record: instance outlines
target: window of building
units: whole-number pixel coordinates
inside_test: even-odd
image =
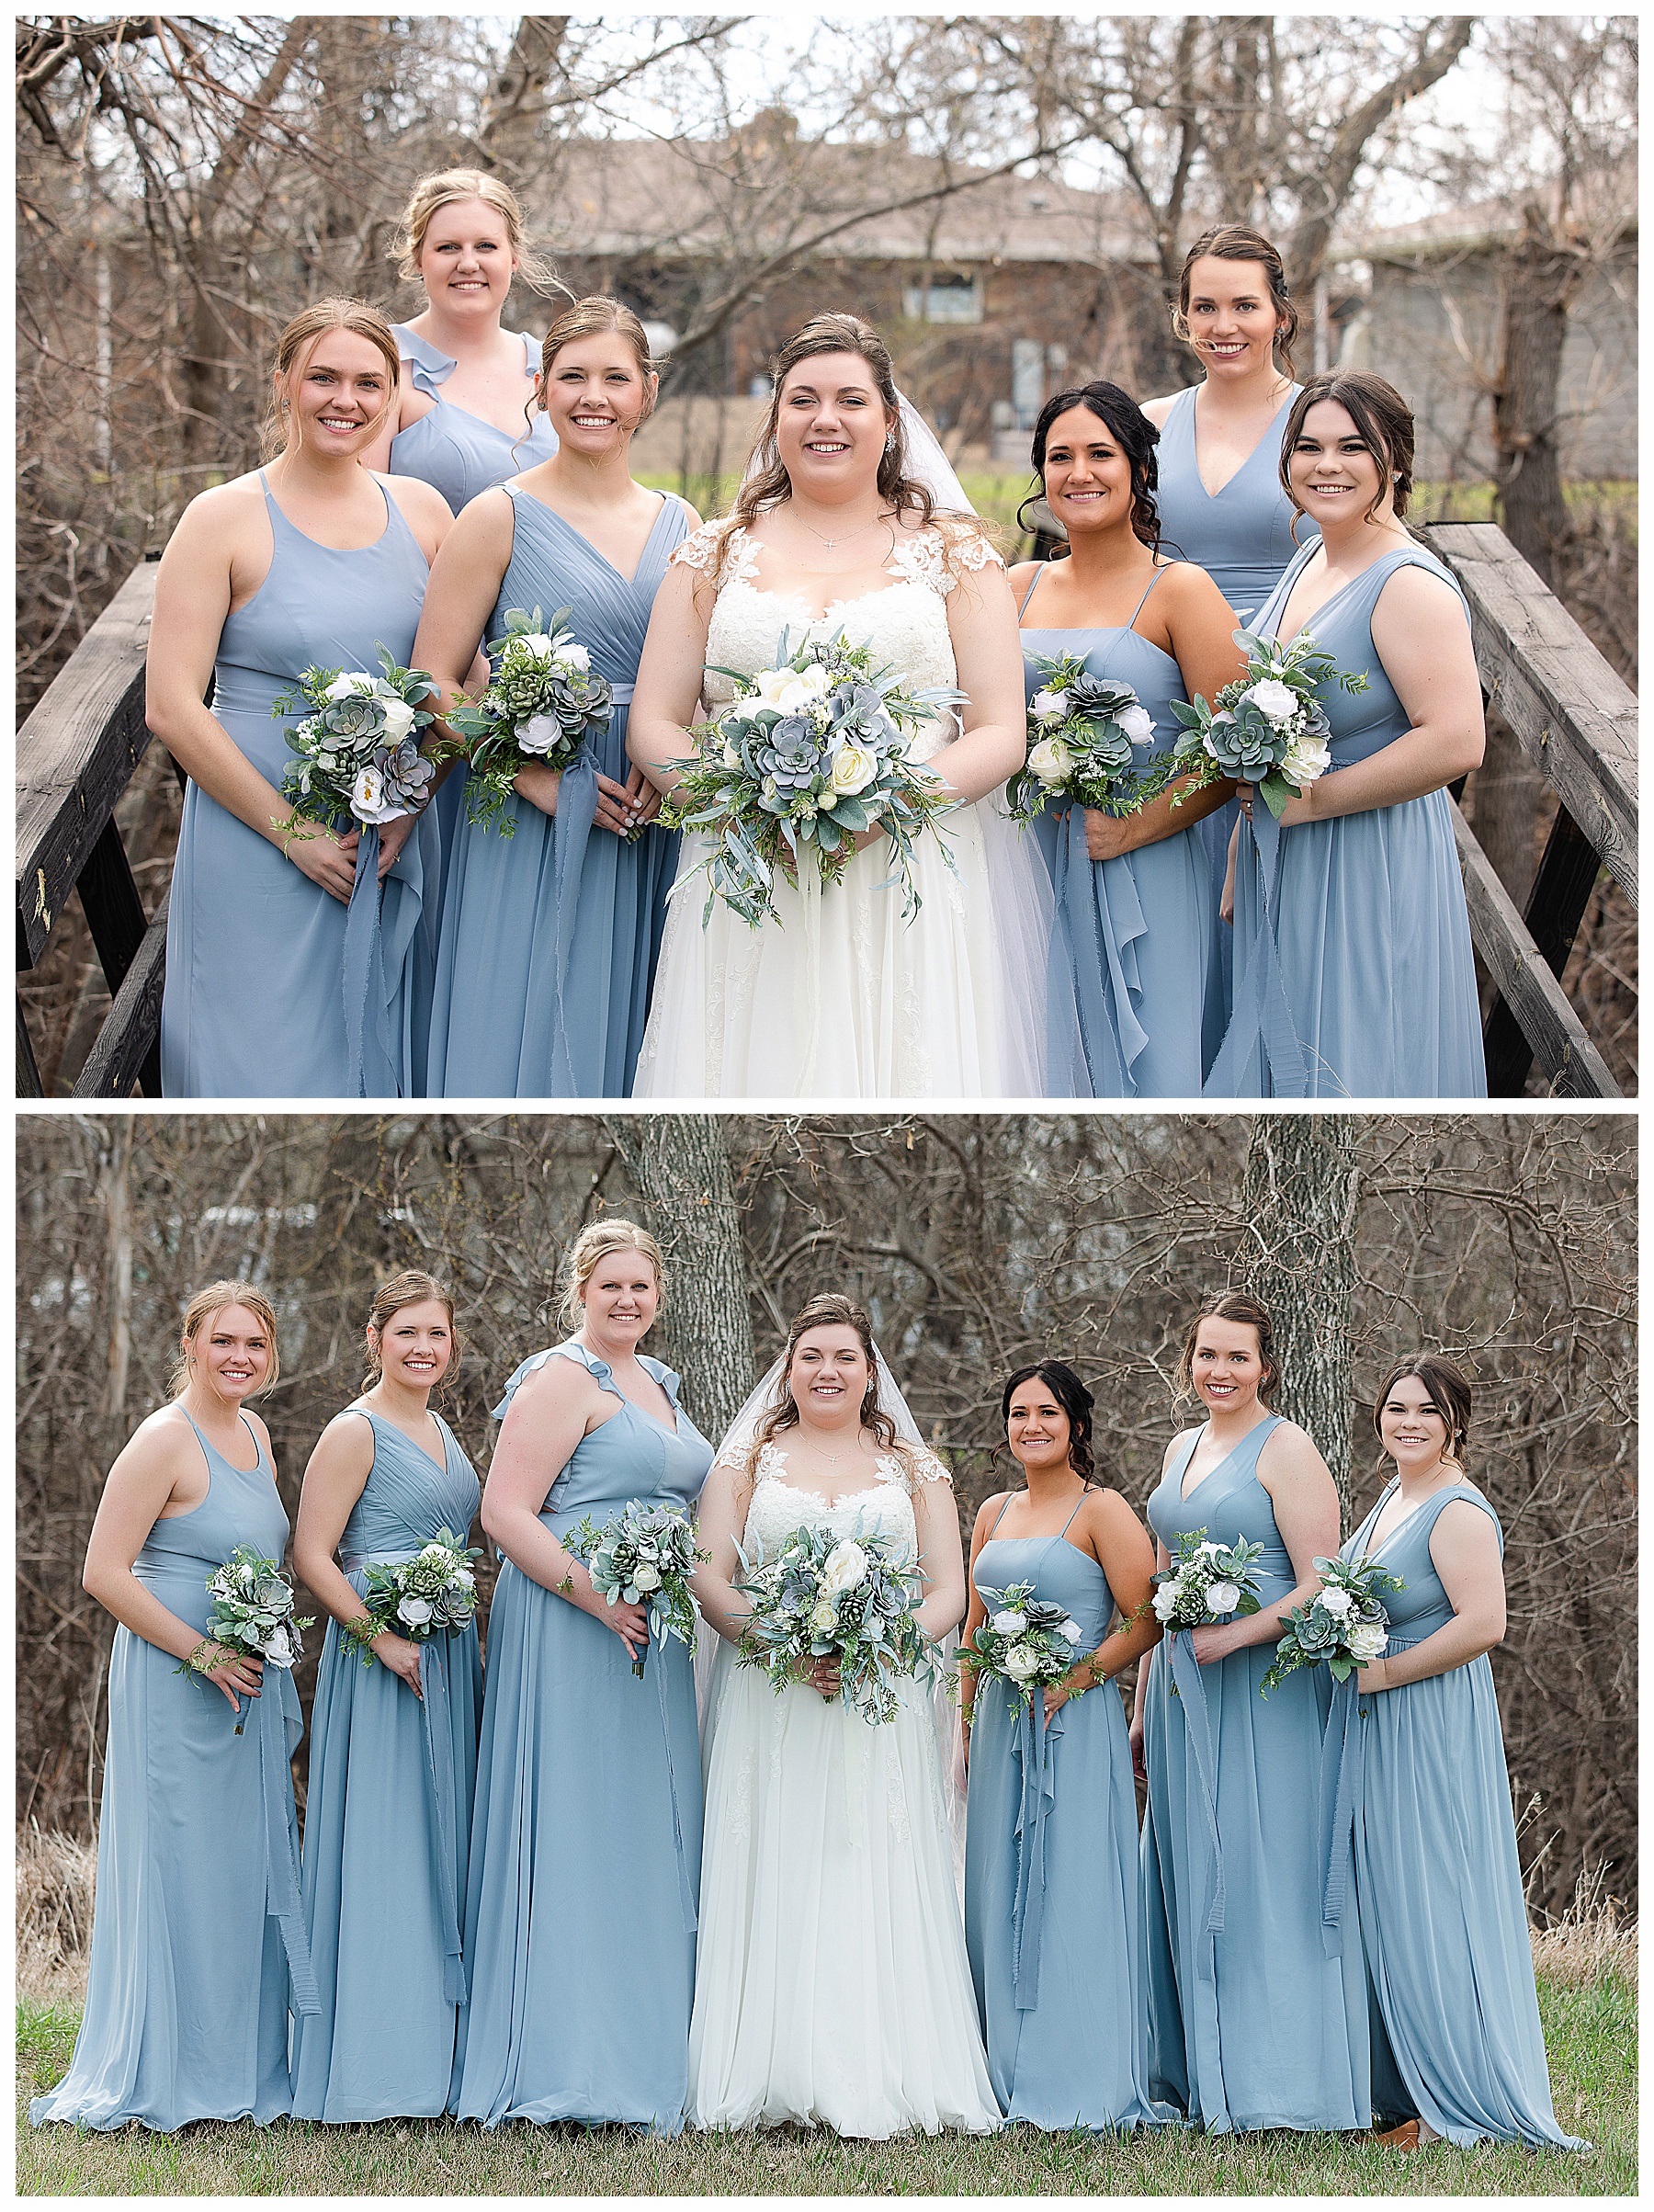
[[[925,285],[914,284],[904,288],[904,313],[909,320],[940,323],[980,323],[984,318],[982,289],[977,278],[964,274],[935,273]]]

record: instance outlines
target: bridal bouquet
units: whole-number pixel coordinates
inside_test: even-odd
[[[1245,675],[1220,688],[1211,708],[1198,693],[1193,703],[1172,700],[1172,710],[1185,731],[1171,755],[1160,764],[1160,789],[1195,769],[1195,789],[1227,776],[1255,786],[1275,816],[1331,766],[1330,724],[1316,692],[1327,681],[1352,694],[1367,689],[1365,673],[1339,670],[1332,654],[1304,631],[1286,646],[1241,629],[1232,634],[1248,657]]]
[[[416,1642],[466,1628],[474,1617],[476,1604],[475,1576],[471,1562],[482,1556],[477,1548],[466,1547],[461,1537],[443,1526],[436,1537],[407,1560],[369,1564],[365,1571],[365,1605],[375,1625],[374,1634],[388,1628]],[[355,1639],[364,1663],[372,1664],[371,1634]]]
[[[436,687],[427,672],[400,667],[380,646],[381,675],[312,667],[302,672],[294,689],[273,701],[272,715],[279,717],[310,709],[286,733],[286,743],[297,757],[285,772],[280,791],[293,805],[288,820],[274,824],[289,843],[303,821],[337,830],[354,823],[379,825],[423,808],[430,793],[438,760],[421,750],[420,734],[436,718],[422,702],[436,698]]]
[[[1028,749],[1025,765],[1007,782],[1006,800],[1012,818],[1025,822],[1038,815],[1048,800],[1060,799],[1121,817],[1138,806],[1132,746],[1151,741],[1155,724],[1130,685],[1092,674],[1082,662],[1066,654],[1050,660],[1039,658],[1033,664],[1045,681],[1030,700],[1027,712]]]
[[[515,834],[515,816],[507,810],[516,773],[531,760],[561,772],[577,757],[590,736],[607,729],[614,708],[609,682],[591,671],[589,652],[566,627],[570,608],[561,608],[546,621],[538,609],[507,609],[504,633],[483,648],[493,669],[483,693],[449,712],[447,725],[469,742],[466,788],[470,822],[480,827],[498,827],[504,835]]]
[[[651,1630],[663,1645],[671,1635],[694,1650],[697,1614],[688,1581],[697,1564],[710,1556],[696,1548],[694,1528],[688,1518],[676,1507],[634,1500],[600,1529],[588,1516],[561,1538],[565,1548],[587,1564],[592,1585],[609,1604],[647,1604]],[[643,1677],[646,1661],[641,1655],[631,1663],[635,1676]]]
[[[1404,1582],[1364,1560],[1351,1564],[1340,1559],[1317,1558],[1313,1563],[1322,1578],[1321,1589],[1307,1606],[1292,1607],[1286,1616],[1291,1627],[1276,1646],[1276,1657],[1260,1685],[1264,1696],[1297,1669],[1326,1662],[1336,1682],[1345,1682],[1354,1671],[1382,1656],[1388,1640],[1388,1616],[1378,1594],[1404,1590]]]
[[[247,1547],[238,1547],[207,1582],[206,1588],[212,1601],[204,1633],[205,1640],[229,1652],[252,1654],[278,1670],[292,1670],[301,1655],[301,1632],[312,1625],[314,1616],[297,1618],[295,1587],[278,1561],[266,1559]],[[175,1673],[189,1672],[193,1661],[186,1661]],[[233,1733],[242,1735],[244,1715],[237,1722]]]
[[[893,1551],[889,1540],[875,1534],[838,1539],[831,1531],[805,1526],[787,1537],[774,1560],[750,1569],[732,1586],[751,1600],[753,1610],[742,1637],[739,1662],[764,1669],[778,1695],[815,1658],[832,1657],[839,1662],[841,1695],[868,1722],[891,1721],[899,1709],[894,1677],[935,1678],[934,1650],[913,1616],[923,1584],[909,1556]]]
[[[911,920],[921,903],[912,873],[914,840],[953,805],[931,773],[907,757],[907,734],[966,696],[949,687],[904,690],[889,667],[875,668],[869,646],[850,644],[842,630],[826,641],[807,641],[789,655],[784,630],[776,666],[751,676],[718,667],[709,671],[733,679],[737,696],[708,722],[689,732],[697,750],[677,764],[678,782],[660,818],[668,826],[711,833],[713,850],[674,886],[674,892],[704,868],[708,883],[703,927],[718,897],[752,927],[779,916],[772,895],[776,870],[787,867],[823,886],[838,881],[854,857],[855,834],[878,826],[890,841],[904,895],[904,918]],[[938,840],[951,868],[952,857],[938,830]]]
[[[1250,1616],[1260,1611],[1260,1599],[1252,1563],[1263,1554],[1263,1544],[1242,1541],[1225,1547],[1206,1539],[1205,1527],[1180,1534],[1173,1565],[1150,1577],[1157,1587],[1151,1603],[1156,1616],[1168,1630],[1184,1630],[1240,1616]]]
[[[1025,1582],[999,1591],[981,1590],[990,1616],[974,1630],[961,1655],[962,1662],[970,1665],[980,1677],[1002,1680],[1008,1685],[1013,1717],[1033,1695],[1061,1680],[1072,1667],[1082,1630],[1063,1606],[1037,1597],[1035,1584]]]

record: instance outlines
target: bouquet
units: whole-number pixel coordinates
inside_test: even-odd
[[[1036,1584],[1025,1582],[999,1591],[984,1589],[981,1594],[990,1616],[974,1630],[961,1657],[982,1677],[1004,1681],[1010,1690],[1010,1709],[1014,1717],[1031,1696],[1061,1680],[1072,1667],[1082,1631],[1062,1605],[1036,1597]]]
[[[1175,699],[1170,704],[1184,732],[1155,777],[1160,790],[1195,769],[1197,789],[1226,776],[1254,785],[1277,819],[1289,800],[1299,796],[1331,766],[1330,724],[1317,695],[1319,686],[1331,681],[1348,693],[1360,693],[1368,687],[1365,673],[1339,670],[1332,654],[1304,631],[1286,646],[1241,629],[1232,634],[1248,657],[1245,674],[1220,688],[1211,708],[1198,693],[1192,704]]]
[[[907,757],[907,733],[966,695],[945,686],[907,692],[889,667],[874,668],[869,646],[850,644],[842,630],[824,641],[807,641],[789,655],[784,630],[776,666],[753,676],[714,667],[737,684],[736,697],[708,722],[689,732],[697,750],[678,764],[678,783],[659,817],[667,826],[712,832],[713,850],[674,886],[674,892],[704,868],[709,883],[702,926],[719,897],[751,927],[778,917],[772,890],[776,868],[787,864],[824,886],[841,879],[855,853],[855,835],[877,825],[889,837],[904,894],[904,918],[911,920],[921,903],[912,877],[913,840],[953,805],[932,774]]]
[[[1065,654],[1053,660],[1036,659],[1035,666],[1045,680],[1027,706],[1027,761],[1006,786],[1007,806],[1014,819],[1025,822],[1038,814],[1048,800],[1059,798],[1121,817],[1138,807],[1132,746],[1151,741],[1155,724],[1130,685],[1092,674],[1081,661]]]
[[[1382,1656],[1388,1640],[1388,1616],[1378,1593],[1404,1590],[1405,1582],[1363,1560],[1352,1564],[1340,1559],[1317,1558],[1313,1563],[1322,1578],[1322,1587],[1308,1606],[1292,1607],[1287,1616],[1291,1626],[1276,1646],[1276,1657],[1260,1685],[1264,1696],[1297,1669],[1327,1662],[1336,1682],[1344,1683],[1354,1671]]]
[[[913,1616],[923,1584],[911,1560],[877,1534],[838,1539],[830,1531],[806,1526],[787,1536],[773,1562],[758,1564],[732,1585],[750,1599],[753,1609],[742,1639],[739,1662],[764,1669],[777,1693],[800,1677],[810,1659],[831,1657],[839,1662],[841,1696],[869,1722],[889,1722],[899,1710],[893,1677],[935,1678],[933,1648]]]
[[[587,1517],[561,1538],[565,1548],[587,1564],[593,1586],[611,1606],[620,1602],[647,1604],[651,1631],[662,1644],[672,1635],[693,1650],[696,1639],[696,1610],[688,1582],[697,1563],[708,1560],[709,1554],[696,1548],[694,1528],[686,1516],[674,1506],[634,1500],[600,1529]],[[640,1679],[646,1671],[644,1656],[632,1662],[632,1672]]]
[[[297,756],[284,775],[280,792],[293,806],[288,820],[275,824],[289,843],[303,821],[337,830],[353,823],[376,826],[423,808],[430,794],[438,757],[422,752],[419,735],[436,718],[421,702],[436,697],[436,687],[427,672],[400,667],[381,645],[382,675],[311,667],[302,673],[294,690],[275,699],[271,713],[279,718],[307,707],[311,710],[285,733],[289,749]]]
[[[1260,1599],[1252,1564],[1263,1553],[1263,1544],[1242,1541],[1228,1547],[1207,1540],[1204,1527],[1179,1535],[1173,1564],[1150,1577],[1157,1587],[1151,1603],[1156,1616],[1169,1631],[1184,1630],[1240,1616],[1251,1616],[1260,1611]]]
[[[465,1546],[461,1537],[445,1527],[410,1560],[390,1563],[370,1563],[365,1571],[366,1591],[364,1602],[378,1633],[388,1628],[417,1643],[438,1634],[460,1632],[472,1622],[476,1605],[475,1575],[470,1562],[482,1556],[478,1548]],[[372,1664],[371,1636],[357,1640],[363,1662]]]
[[[228,1651],[255,1655],[268,1666],[286,1671],[293,1669],[301,1655],[301,1632],[313,1624],[314,1616],[297,1618],[295,1587],[278,1561],[266,1559],[246,1547],[238,1547],[205,1583],[211,1601],[204,1639]],[[245,1715],[236,1721],[234,1734],[242,1735]],[[189,1672],[189,1661],[175,1672]]]
[[[538,606],[531,611],[507,609],[504,633],[483,648],[492,666],[491,679],[481,696],[456,708],[447,718],[449,727],[469,742],[466,789],[470,822],[480,827],[498,827],[505,836],[515,834],[515,818],[508,810],[515,775],[527,762],[537,761],[561,772],[579,755],[589,735],[607,730],[613,710],[612,688],[605,678],[591,672],[589,652],[565,626],[571,609],[562,607],[545,621]]]

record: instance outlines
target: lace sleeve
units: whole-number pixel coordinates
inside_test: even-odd
[[[928,1482],[943,1481],[952,1486],[952,1473],[940,1458],[924,1447],[921,1446],[912,1451],[915,1475],[920,1481]]]
[[[894,554],[895,565],[910,579],[924,583],[945,598],[954,589],[962,573],[1004,567],[1004,562],[979,520],[969,516],[948,516],[897,545]]]
[[[710,570],[718,558],[723,525],[719,520],[710,520],[703,523],[682,540],[670,556],[670,563],[687,566],[703,572]]]

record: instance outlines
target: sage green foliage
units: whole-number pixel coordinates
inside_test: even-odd
[[[448,726],[468,743],[466,793],[469,821],[476,827],[498,829],[504,836],[514,835],[517,821],[510,807],[516,775],[527,763],[537,762],[559,773],[572,765],[592,737],[607,729],[613,713],[612,689],[606,678],[557,658],[559,649],[578,643],[566,628],[572,608],[559,608],[546,620],[538,608],[506,610],[504,632],[483,647],[493,672],[483,693],[455,707],[447,717]],[[525,745],[521,734],[529,723],[549,719],[556,728],[549,743]],[[549,640],[550,652],[530,651],[526,640]]]

